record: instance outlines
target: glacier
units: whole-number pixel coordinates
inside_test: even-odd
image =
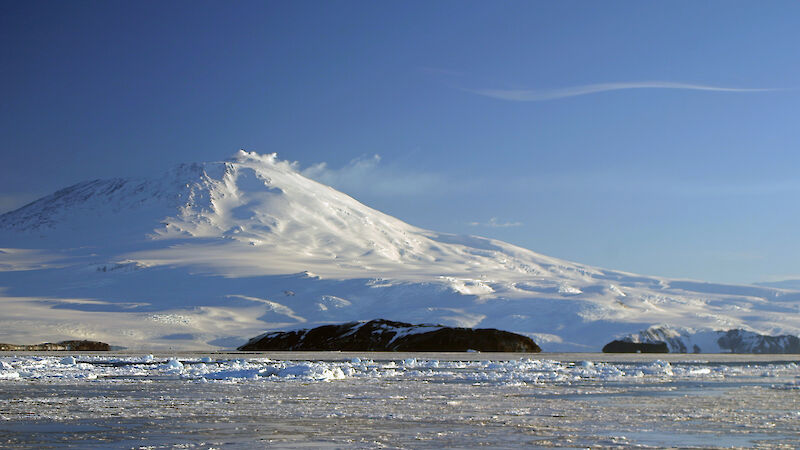
[[[233,348],[262,333],[379,318],[416,323],[438,323],[450,326],[496,328],[530,336],[546,351],[598,351],[607,341],[658,325],[712,332],[739,329],[763,335],[800,334],[800,291],[767,286],[727,285],[640,275],[569,262],[493,239],[424,230],[375,210],[345,194],[302,175],[297,165],[269,154],[240,151],[225,161],[184,164],[145,178],[98,179],[67,187],[0,217],[0,342],[23,343],[84,339],[107,342],[119,348],[162,350],[209,350]]]

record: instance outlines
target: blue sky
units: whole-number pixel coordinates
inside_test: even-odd
[[[469,2],[27,2],[0,2],[0,211],[7,211],[48,192],[85,179],[147,174],[180,162],[224,159],[240,148],[266,153],[275,152],[371,206],[424,228],[499,238],[546,254],[599,266],[647,274],[738,283],[800,277],[800,212],[796,205],[800,187],[797,114],[800,97],[799,4],[795,2]]]

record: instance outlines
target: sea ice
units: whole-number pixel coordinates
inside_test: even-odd
[[[798,396],[800,368],[794,360],[747,360],[728,355],[697,362],[668,354],[655,361],[643,355],[582,355],[578,358],[542,354],[535,358],[492,358],[486,354],[417,354],[413,355],[353,354],[331,352],[274,360],[266,357],[232,358],[228,355],[201,356],[191,355],[144,356],[130,355],[10,356],[0,358],[0,436],[9,447],[55,447],[67,441],[82,448],[99,442],[112,447],[218,447],[246,448],[256,442],[279,447],[480,447],[608,447],[799,446]]]

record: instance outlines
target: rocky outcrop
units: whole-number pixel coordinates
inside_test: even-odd
[[[614,340],[603,347],[602,351],[605,353],[669,353],[669,348],[665,342],[644,343],[619,340]]]
[[[378,319],[376,320],[321,326],[316,328],[282,332],[271,332],[252,339],[237,349],[245,351],[359,351],[461,352],[471,350],[486,352],[541,352],[539,347],[530,337],[495,329],[479,329],[446,327],[439,325],[417,325]]]
[[[800,353],[800,338],[792,335],[766,335],[742,329],[716,330],[707,329],[699,330],[661,325],[657,325],[637,333],[622,337],[617,341],[635,344],[666,344],[670,353],[735,353],[746,354],[750,353],[761,354],[795,354]]]
[[[717,342],[720,347],[733,353],[759,353],[774,354],[779,353],[800,354],[800,338],[792,335],[782,335],[776,336],[762,335],[739,329],[733,329],[726,332],[721,332]]]
[[[47,343],[28,345],[20,345],[0,343],[0,351],[110,351],[110,345],[99,341],[77,340],[69,340],[56,343]]]

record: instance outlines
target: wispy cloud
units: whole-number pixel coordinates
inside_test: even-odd
[[[603,83],[568,87],[556,89],[530,90],[486,89],[462,89],[472,93],[501,100],[527,102],[543,101],[617,90],[642,89],[669,89],[743,93],[763,92],[776,91],[781,89],[761,88],[738,88],[696,84],[662,81],[641,81],[639,82],[625,82]]]
[[[470,222],[469,225],[479,227],[501,228],[516,227],[524,225],[522,222],[501,222],[495,217],[491,217],[488,222]]]
[[[329,167],[326,162],[317,163],[307,168],[302,170],[303,175],[324,183],[333,185],[345,180],[349,180],[355,178],[362,178],[375,170],[381,160],[380,155],[376,154],[370,156],[361,156],[352,160],[343,167],[336,169]]]
[[[632,173],[622,170],[611,169],[575,170],[562,173],[537,173],[526,176],[512,175],[502,177],[477,175],[469,179],[455,178],[442,171],[429,170],[384,162],[379,154],[359,156],[340,167],[332,167],[324,161],[301,170],[303,175],[330,186],[362,200],[381,198],[391,199],[401,197],[409,198],[439,196],[453,196],[462,197],[477,192],[485,192],[487,186],[493,186],[493,193],[503,196],[523,192],[540,195],[551,195],[557,192],[568,194],[590,190],[594,192],[605,192],[612,195],[628,192],[686,197],[746,197],[785,195],[800,193],[800,180],[795,179],[751,180],[738,179],[734,182],[722,180],[694,179],[677,178],[658,173]],[[476,221],[467,224],[477,227],[498,228],[522,226],[519,222],[502,222],[496,217],[484,222]]]
[[[323,162],[315,164],[301,171],[303,175],[353,195],[371,195],[386,196],[432,194],[448,189],[448,184],[441,176],[434,173],[421,171],[389,164],[382,164],[380,155],[376,154],[371,156],[362,156],[352,160],[342,167],[334,168]]]

